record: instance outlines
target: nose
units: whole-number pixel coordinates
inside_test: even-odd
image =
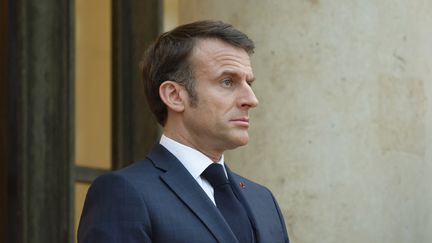
[[[257,106],[259,102],[253,91],[251,86],[245,82],[244,86],[243,84],[241,95],[239,101],[239,105],[241,108],[245,108],[248,109],[253,108]]]

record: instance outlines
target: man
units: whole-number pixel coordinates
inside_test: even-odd
[[[244,243],[255,242],[266,243],[289,242],[283,217],[274,198],[269,190],[230,171],[224,160],[223,152],[247,144],[249,123],[248,111],[259,103],[251,87],[254,80],[249,55],[253,53],[254,44],[246,35],[225,23],[213,21],[201,21],[181,26],[160,36],[148,49],[143,62],[142,73],[148,102],[159,123],[163,126],[163,134],[159,144],[149,154],[146,159],[121,170],[104,175],[95,180],[88,192],[81,219],[78,235],[78,242],[111,242],[210,243],[214,242],[233,243]]]

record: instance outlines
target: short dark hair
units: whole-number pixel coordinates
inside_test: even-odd
[[[213,38],[221,40],[233,46],[241,48],[251,55],[254,51],[254,43],[247,35],[236,29],[232,25],[219,21],[204,20],[182,25],[170,31],[161,34],[148,48],[144,56],[142,64],[142,77],[148,103],[151,110],[156,117],[159,124],[165,125],[167,118],[167,108],[159,96],[159,87],[165,81],[170,80],[178,83],[184,85],[191,99],[191,104],[197,101],[194,85],[195,84],[192,65],[189,59],[198,39]]]

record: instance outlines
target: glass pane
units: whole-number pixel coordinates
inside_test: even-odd
[[[75,3],[75,71],[75,134],[75,156],[77,165],[107,169],[111,169],[111,1],[103,0],[76,0]]]
[[[79,221],[83,207],[86,194],[89,188],[90,184],[77,182],[76,184],[75,182],[75,236],[78,234],[76,234],[78,229]]]

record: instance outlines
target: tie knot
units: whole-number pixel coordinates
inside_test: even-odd
[[[219,164],[215,163],[213,163],[207,167],[202,174],[202,175],[205,179],[209,181],[210,184],[214,187],[220,186],[229,183],[224,171],[223,166]]]

